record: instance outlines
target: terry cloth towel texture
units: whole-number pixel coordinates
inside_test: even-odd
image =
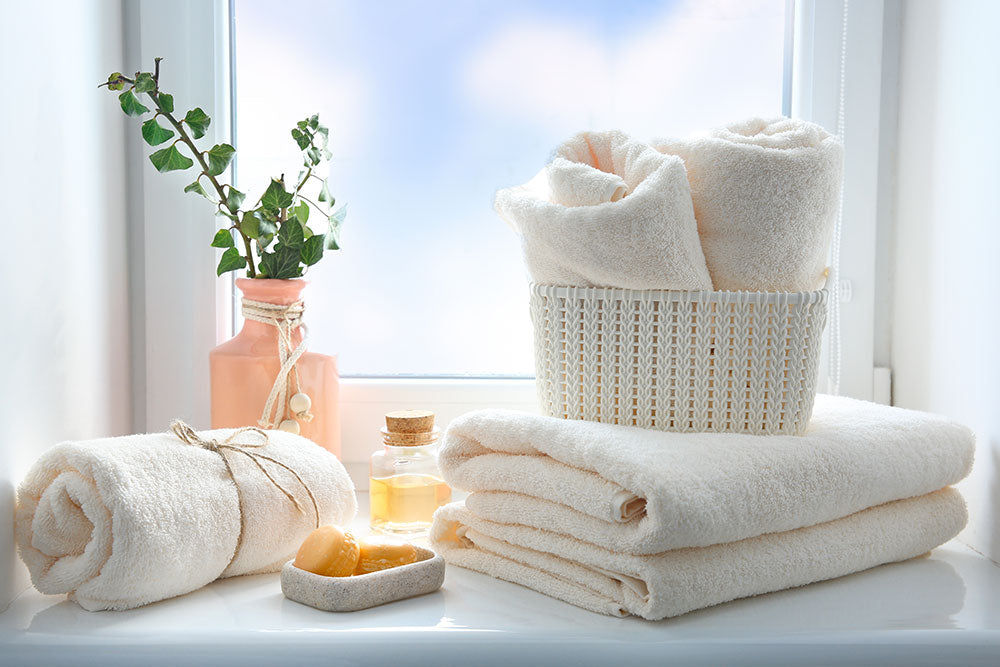
[[[965,478],[972,466],[975,438],[968,428],[944,417],[840,397],[818,396],[809,428],[803,436],[760,436],[718,433],[672,433],[501,410],[475,411],[456,419],[447,430],[439,460],[444,478],[454,488],[472,492],[465,505],[479,517],[502,523],[517,523],[562,534],[612,550],[649,555],[673,549],[713,545],[823,523],[890,501],[927,494]]]
[[[955,536],[965,524],[967,517],[964,501],[956,490],[949,488],[918,497],[884,504],[826,523],[709,547],[680,549],[653,555],[640,556],[613,552],[558,533],[480,519],[460,503],[446,506],[437,511],[431,531],[431,545],[450,563],[522,585],[592,611],[617,616],[632,614],[654,621],[739,598],[795,587],[846,575],[886,563],[905,560],[925,553]]]
[[[622,177],[616,174],[602,171],[587,164],[572,161],[557,156],[546,168],[550,193],[550,201],[567,207],[586,206],[595,206],[599,204],[618,201],[624,197],[628,189],[627,185]]]
[[[715,290],[786,291],[809,291],[822,288],[825,280],[826,261],[839,202],[843,154],[841,142],[816,124],[782,117],[769,120],[755,118],[712,131],[707,137],[688,139],[662,139],[651,142],[658,150],[684,159],[702,246]]]
[[[498,191],[495,203],[496,211],[521,235],[522,249],[531,279],[540,285],[593,286],[639,289],[710,290],[712,286],[698,236],[688,183],[681,159],[661,153],[618,132],[577,134],[557,150],[555,163],[525,185]],[[622,182],[627,190],[622,198],[614,200]],[[550,186],[555,184],[555,197]]]
[[[42,454],[18,489],[15,530],[20,552],[36,588],[46,594],[67,594],[87,610],[128,609],[193,591],[221,577],[276,571],[292,556],[317,521],[307,493],[290,472],[266,461],[261,461],[271,475],[300,502],[301,514],[246,455],[225,451],[242,494],[245,525],[242,546],[232,563],[241,525],[236,486],[227,473],[220,453],[185,444],[172,434],[162,433],[63,443]],[[357,505],[352,482],[337,457],[307,439],[280,431],[268,431],[269,445],[252,451],[274,458],[297,472],[313,493],[319,509],[319,524],[345,524],[355,516]],[[201,431],[201,438],[223,441],[233,430]],[[259,442],[250,433],[245,442]]]

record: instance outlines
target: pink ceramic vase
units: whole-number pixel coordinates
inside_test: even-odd
[[[210,351],[212,428],[257,426],[280,367],[278,352],[278,329],[271,325],[247,319],[238,335]],[[300,434],[316,442],[339,457],[341,453],[339,411],[339,384],[335,357],[306,351],[296,364],[299,381],[299,391],[308,395],[311,400],[312,421],[299,420]],[[248,300],[288,306],[297,301],[307,282],[302,280],[247,279],[236,279],[236,284]],[[291,334],[293,347],[302,341],[302,330],[296,327]],[[280,406],[279,413],[285,414],[284,406]]]

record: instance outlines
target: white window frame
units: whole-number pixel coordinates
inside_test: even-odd
[[[879,189],[888,187],[885,170],[880,170],[883,91],[890,97],[895,95],[894,81],[883,81],[883,41],[898,19],[899,5],[876,0],[796,0],[794,13],[793,64],[791,111],[793,116],[813,121],[833,131],[837,126],[843,67],[845,174],[843,201],[843,232],[841,238],[840,269],[842,285],[840,297],[842,352],[840,394],[871,401],[875,379],[876,303],[884,304],[883,289],[876,281],[876,242],[879,223]],[[819,381],[821,392],[829,388],[828,349],[824,349]],[[846,58],[841,59],[845,7],[847,19]]]
[[[208,350],[232,334],[234,297],[231,280],[218,280],[211,269],[218,258],[206,241],[214,221],[204,202],[183,193],[179,178],[154,173],[147,167],[140,141],[130,144],[133,177],[131,217],[136,227],[132,272],[135,319],[133,329],[136,430],[159,430],[177,416],[203,427],[209,425]],[[842,277],[851,283],[851,299],[842,304],[843,369],[842,394],[871,399],[872,386],[875,295],[875,241],[879,154],[883,22],[886,9],[882,0],[855,1],[849,8],[845,87],[846,149]],[[156,55],[164,56],[168,80],[179,105],[195,100],[213,117],[211,141],[231,141],[231,8],[229,0],[161,2],[154,0],[126,0],[126,16],[134,34],[125,45],[128,65],[147,66]],[[345,378],[341,380],[342,458],[361,488],[365,489],[367,458],[379,445],[377,433],[384,412],[418,405],[438,412],[442,426],[462,412],[480,407],[537,410],[533,379],[438,379],[408,378]],[[840,80],[840,44],[844,0],[789,0],[789,13],[794,16],[786,60],[785,112],[832,128],[836,126]],[[825,363],[820,379],[825,387]]]

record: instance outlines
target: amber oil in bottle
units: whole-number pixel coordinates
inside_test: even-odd
[[[383,449],[372,456],[370,466],[370,525],[373,530],[387,534],[413,536],[428,532],[435,509],[451,501],[451,490],[441,477],[437,459],[437,451],[440,431],[434,424],[434,412],[421,410],[408,410],[388,413],[385,418],[386,426],[381,430]]]

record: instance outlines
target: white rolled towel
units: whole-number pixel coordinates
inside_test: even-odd
[[[572,161],[557,156],[546,168],[552,202],[568,207],[585,206],[595,206],[599,204],[618,201],[624,197],[627,192],[627,185],[622,177],[616,174],[602,171],[587,164]]]
[[[270,460],[258,459],[270,475],[296,499],[302,511],[243,453],[223,449],[234,475],[230,477],[220,453],[182,442],[172,433],[152,434],[63,443],[42,454],[18,489],[15,530],[20,554],[37,589],[46,594],[66,594],[87,610],[127,609],[190,592],[222,577],[276,571],[287,561],[318,521],[307,490],[291,472]],[[357,505],[353,485],[342,464],[332,454],[305,438],[279,431],[267,431],[268,446],[245,450],[266,456],[294,470],[315,497],[319,524],[345,524],[355,516]],[[233,429],[201,432],[205,440],[226,441]],[[252,444],[261,442],[259,434],[246,431],[236,437],[235,443]],[[239,493],[242,497],[243,525],[242,542],[236,554],[241,528]]]
[[[719,433],[674,433],[576,420],[566,420],[507,410],[477,410],[451,422],[440,456],[442,474],[451,487],[472,492],[465,503],[480,518],[559,533],[612,550],[643,554],[730,542],[830,521],[878,504],[929,493],[962,480],[972,470],[975,437],[968,427],[941,416],[845,398],[819,395],[809,427],[803,436],[760,436]]]
[[[682,157],[686,169],[704,254],[715,290],[784,291],[807,291],[819,289],[824,285],[827,258],[838,206],[842,175],[843,148],[839,140],[814,123],[781,117],[767,120],[756,118],[711,131],[708,136],[690,139],[658,139],[651,143],[663,153]]]
[[[919,556],[955,537],[968,520],[964,500],[956,490],[947,488],[926,495],[884,504],[826,523],[708,547],[680,549],[644,556],[609,550],[555,532],[481,519],[459,502],[437,510],[431,530],[431,546],[450,563],[516,583],[589,610],[614,616],[635,615],[654,621],[739,598],[796,587]]]
[[[580,133],[558,148],[554,162],[525,185],[498,191],[495,203],[496,211],[521,235],[522,247],[529,274],[535,283],[550,285],[595,286],[641,289],[710,290],[711,282],[698,237],[689,188],[681,159],[667,156],[618,132]]]

